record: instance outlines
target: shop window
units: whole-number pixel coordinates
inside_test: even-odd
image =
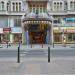
[[[22,34],[14,34],[14,43],[22,42]]]
[[[75,34],[73,34],[73,41],[75,41]]]
[[[61,34],[56,33],[55,35],[54,33],[54,42],[61,42]]]
[[[68,41],[72,41],[72,34],[68,34]]]

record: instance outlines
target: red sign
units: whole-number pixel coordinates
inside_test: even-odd
[[[11,28],[3,28],[3,32],[10,32],[11,30]]]

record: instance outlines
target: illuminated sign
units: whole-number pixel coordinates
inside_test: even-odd
[[[72,21],[75,20],[75,18],[64,18],[64,20],[68,21],[68,20]]]

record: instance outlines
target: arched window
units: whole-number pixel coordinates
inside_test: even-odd
[[[59,10],[59,2],[57,2],[57,10]]]
[[[9,11],[9,3],[7,3],[7,11]]]
[[[19,11],[21,11],[21,3],[19,3]]]
[[[15,3],[12,3],[13,7],[13,11],[15,11]]]
[[[18,3],[16,3],[16,11],[18,11]]]
[[[57,6],[56,7],[56,2],[54,2],[54,10],[56,10]]]
[[[73,1],[71,1],[70,4],[70,9],[73,10]]]
[[[4,10],[4,2],[2,0],[1,4],[2,6],[2,10]]]

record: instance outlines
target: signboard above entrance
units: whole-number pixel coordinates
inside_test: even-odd
[[[3,32],[7,33],[11,32],[11,28],[3,28]]]

